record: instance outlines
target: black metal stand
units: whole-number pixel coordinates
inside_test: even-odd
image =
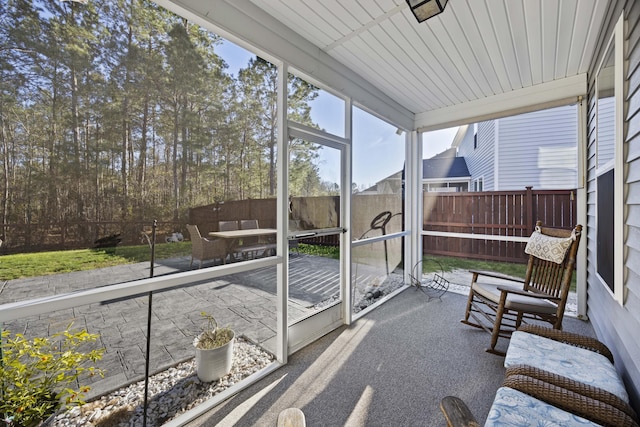
[[[147,332],[146,349],[145,372],[145,389],[144,394],[143,417],[143,427],[146,427],[147,423],[148,395],[149,376],[150,356],[151,327],[152,305],[152,297],[153,293],[149,291],[148,300],[148,311]],[[151,244],[150,278],[153,278],[154,274],[155,252],[156,231],[157,227],[157,220],[154,220],[152,230]]]
[[[448,280],[444,278],[444,273],[442,265],[436,260],[430,259],[420,261],[413,266],[411,278],[412,285],[423,292],[430,300],[436,298],[440,300],[442,295],[447,292],[450,284]],[[438,264],[440,268],[440,273],[433,272],[431,276],[423,280],[422,269],[422,265],[424,261],[434,262]]]

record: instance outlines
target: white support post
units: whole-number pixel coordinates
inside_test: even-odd
[[[412,268],[422,259],[422,222],[423,212],[422,189],[422,145],[420,133],[413,131],[407,133],[405,141],[406,152],[405,171],[405,199],[404,203],[405,215],[405,228],[411,233],[405,240],[405,282],[409,282],[408,274],[413,274]]]
[[[587,203],[586,182],[587,178],[586,173],[587,139],[587,109],[586,100],[580,96],[577,109],[578,119],[577,164],[577,192],[576,197],[577,223],[583,226],[583,233],[578,250],[576,262],[576,282],[577,304],[577,318],[588,320],[587,312],[588,308],[587,301],[587,247],[588,243],[587,236]]]
[[[288,358],[288,297],[289,293],[288,278],[288,263],[289,259],[288,240],[288,173],[288,139],[287,116],[287,86],[288,66],[285,62],[278,65],[277,120],[278,131],[277,150],[277,242],[277,253],[282,259],[277,265],[277,291],[276,304],[277,326],[277,352],[276,356],[279,362],[286,365]]]
[[[341,269],[342,284],[341,287],[343,310],[343,320],[345,324],[350,325],[352,321],[353,310],[352,292],[351,253],[352,232],[351,228],[352,208],[352,193],[351,189],[352,181],[352,150],[353,146],[352,129],[352,104],[350,98],[345,101],[345,136],[348,142],[341,155],[342,163],[341,171],[343,175],[342,179],[341,204],[341,226],[347,230],[340,235]]]

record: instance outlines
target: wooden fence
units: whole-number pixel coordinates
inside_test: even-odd
[[[93,247],[96,239],[119,233],[123,245],[134,245],[145,243],[142,233],[151,234],[153,220],[145,222],[141,221],[131,221],[125,222],[111,221],[93,222],[89,221],[54,223],[18,224],[3,224],[3,235],[5,239],[0,249],[2,254],[13,253],[21,253],[64,250],[87,248]],[[166,237],[171,235],[175,232],[186,232],[183,225],[169,221],[157,222],[157,241],[164,242]]]
[[[524,243],[519,242],[496,240],[508,236],[519,238],[530,236],[536,220],[541,220],[545,225],[570,229],[576,224],[576,204],[573,190],[534,190],[528,188],[523,191],[459,193],[424,193],[423,249],[425,254],[516,262],[525,262]],[[123,245],[140,244],[143,231],[150,232],[153,219],[146,222],[83,222],[51,224],[7,224],[3,226],[3,235],[7,239],[0,249],[4,253],[32,252],[84,248],[92,247],[97,238],[120,233]],[[260,199],[254,200],[233,201],[191,208],[188,223],[197,224],[203,232],[217,230],[219,220],[257,219],[261,227],[276,227],[276,199]],[[292,211],[301,210],[306,222],[321,226],[339,226],[339,199],[315,201],[302,198],[292,199]],[[387,195],[354,197],[354,205],[362,203],[363,209],[352,209],[356,218],[353,224],[355,236],[368,226],[371,216],[381,210],[390,210],[396,215],[401,208],[400,197]],[[158,221],[157,242],[164,242],[165,237],[180,231],[188,240],[185,224],[166,221]],[[325,236],[307,242],[328,245],[338,245],[337,236]],[[331,207],[330,211],[310,208],[318,204]]]
[[[424,217],[423,230],[428,234],[423,237],[424,254],[461,257],[497,261],[526,262],[524,251],[525,243],[501,240],[506,236],[520,238],[529,236],[533,230],[537,220],[541,220],[546,226],[570,229],[576,225],[577,216],[574,190],[533,190],[529,187],[523,191],[452,193],[424,193]]]

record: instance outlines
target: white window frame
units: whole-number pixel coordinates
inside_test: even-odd
[[[480,192],[484,191],[484,176],[481,176],[475,179],[474,178],[473,187],[473,191],[476,192]],[[478,188],[481,187],[480,189]]]
[[[598,272],[598,263],[596,250],[596,262],[594,268],[598,280],[620,305],[624,305],[626,294],[626,286],[624,274],[624,246],[625,234],[624,211],[625,188],[624,183],[625,170],[624,155],[623,133],[624,117],[624,35],[625,21],[623,12],[617,22],[596,74],[596,133],[596,159],[595,174],[596,192],[595,205],[596,218],[598,214],[597,179],[612,169],[614,170],[614,203],[613,210],[614,226],[613,291]],[[614,50],[614,67],[615,129],[614,158],[602,165],[597,164],[598,154],[598,115],[597,100],[599,92],[598,83],[598,76],[603,67],[608,55],[609,49],[613,46]],[[594,242],[597,246],[597,239],[598,233],[596,220],[596,230]]]

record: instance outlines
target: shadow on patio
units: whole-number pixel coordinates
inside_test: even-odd
[[[292,355],[286,365],[188,425],[193,426],[224,426],[275,425],[279,412],[289,407],[298,407],[305,413],[307,425],[346,426],[443,426],[445,421],[438,407],[443,396],[456,395],[463,399],[481,422],[485,420],[497,389],[504,379],[503,358],[485,352],[490,336],[483,331],[466,327],[458,322],[463,316],[466,297],[449,292],[439,299],[430,299],[411,287],[348,327],[342,327]],[[564,330],[595,336],[589,322],[565,317]],[[498,344],[506,347],[508,340]]]

